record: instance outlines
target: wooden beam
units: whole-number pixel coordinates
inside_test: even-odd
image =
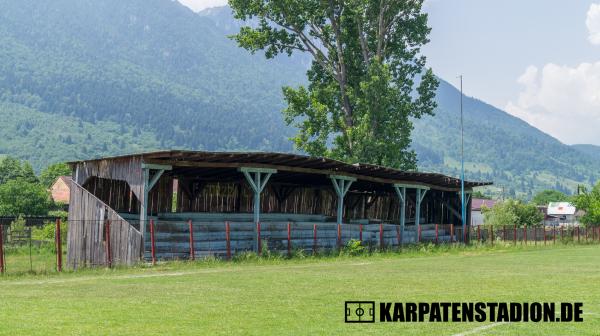
[[[143,162],[142,165],[142,169],[146,169],[161,170],[172,170],[172,166],[171,165],[157,164],[151,163],[147,163]]]
[[[376,183],[389,184],[408,184],[415,188],[417,186],[444,191],[459,191],[461,187],[451,188],[411,181],[407,181],[374,177],[324,169],[320,169],[297,167],[292,167],[280,165],[276,165],[255,163],[241,163],[203,162],[168,160],[154,160],[150,163],[163,164],[169,164],[175,167],[217,168],[240,168],[244,167],[249,168],[259,168],[274,169],[280,171],[311,174],[330,175],[335,175],[353,178],[360,180]]]

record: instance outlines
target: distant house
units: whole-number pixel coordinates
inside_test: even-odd
[[[472,226],[484,225],[484,217],[482,211],[482,207],[488,208],[492,208],[498,202],[496,201],[487,199],[483,199],[473,198],[471,205],[471,215],[472,223],[471,221]]]
[[[53,200],[57,203],[60,203],[68,205],[70,200],[70,196],[71,176],[59,176],[50,188],[50,192]]]
[[[545,224],[554,226],[563,225],[573,225],[577,224],[577,210],[575,206],[568,202],[550,202],[547,208],[547,219],[545,220]]]

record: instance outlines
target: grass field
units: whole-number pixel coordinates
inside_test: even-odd
[[[81,334],[136,335],[432,335],[600,335],[600,245],[551,247],[506,247],[458,249],[442,252],[416,253],[390,253],[353,257],[260,260],[232,263],[219,262],[171,263],[150,267],[110,270],[89,270],[64,274],[7,276],[0,278],[0,335],[77,335]],[[405,302],[458,301],[513,301],[584,302],[584,323],[512,323],[491,325],[487,323],[402,323],[344,324],[344,300],[401,301]]]

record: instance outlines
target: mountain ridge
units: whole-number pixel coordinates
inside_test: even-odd
[[[168,0],[133,0],[126,2],[107,0],[99,4],[90,0],[24,0],[18,3],[7,0],[0,0],[0,42],[4,47],[0,52],[0,115],[22,114],[18,120],[6,120],[0,136],[12,140],[0,144],[0,153],[32,160],[36,170],[54,162],[156,149],[182,148],[200,150],[261,150],[285,152],[294,151],[288,138],[295,132],[283,122],[281,86],[295,86],[306,82],[305,75],[310,59],[302,54],[266,60],[261,53],[253,55],[238,47],[227,36],[237,31],[242,23],[233,19],[229,7],[215,8],[195,13],[176,2]],[[478,99],[464,97],[466,178],[472,180],[493,180],[498,186],[487,191],[497,195],[503,188],[507,195],[526,198],[541,189],[550,188],[574,192],[578,183],[592,184],[600,177],[594,168],[600,163],[600,156],[580,148],[566,145],[519,119]],[[442,80],[438,90],[436,115],[414,121],[413,146],[419,157],[419,169],[458,176],[460,159],[459,94],[455,87]],[[25,122],[37,118],[46,122]]]

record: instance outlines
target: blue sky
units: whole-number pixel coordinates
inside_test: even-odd
[[[429,21],[432,28],[431,41],[423,50],[436,74],[455,85],[459,84],[455,77],[461,73],[464,77],[465,94],[478,98],[521,118],[566,143],[591,143],[600,145],[600,82],[600,0],[426,0],[425,9],[430,15]],[[226,4],[226,0],[179,0],[195,10]]]

